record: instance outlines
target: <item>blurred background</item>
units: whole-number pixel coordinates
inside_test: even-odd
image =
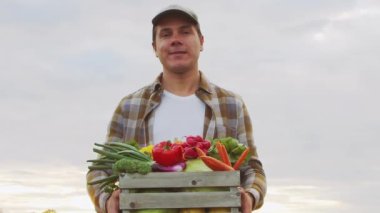
[[[95,142],[104,142],[109,121],[119,101],[126,95],[152,82],[161,71],[161,66],[151,47],[151,18],[164,7],[174,3],[193,9],[198,15],[205,40],[204,50],[201,55],[200,68],[211,81],[241,95],[247,104],[254,126],[254,138],[267,175],[268,189],[265,205],[257,213],[343,213],[354,212],[369,213],[375,211],[380,193],[379,139],[380,121],[379,109],[380,51],[380,2],[375,0],[318,0],[314,1],[286,0],[229,1],[225,0],[193,1],[71,0],[0,0],[0,137],[1,148],[0,163],[0,213],[37,213],[51,208],[60,213],[87,213],[95,212],[86,191],[85,175],[88,165],[85,160],[95,158],[92,148]]]

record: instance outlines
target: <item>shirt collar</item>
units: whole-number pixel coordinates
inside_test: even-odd
[[[208,80],[202,72],[200,70],[200,82],[198,90],[202,90],[210,94],[211,94],[211,90],[209,81]]]
[[[153,93],[158,91],[162,88],[162,84],[161,81],[163,73],[160,73],[156,78],[153,83],[151,88],[151,92]]]
[[[210,84],[208,80],[205,76],[200,70],[200,81],[198,91],[201,90],[202,90],[210,94],[212,93],[211,91]],[[163,75],[162,71],[156,78],[152,85],[151,90],[152,93],[156,92],[160,90],[162,90],[162,85],[161,80]]]

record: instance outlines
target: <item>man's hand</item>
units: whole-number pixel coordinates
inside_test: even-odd
[[[242,188],[240,187],[238,187],[238,188],[241,193],[241,207],[242,213],[251,213],[252,211],[253,199],[251,195]]]
[[[119,189],[115,191],[114,191],[108,200],[107,199],[106,205],[107,213],[119,213],[119,199],[120,191]]]

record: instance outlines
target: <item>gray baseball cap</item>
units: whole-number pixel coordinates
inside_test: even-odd
[[[159,12],[152,20],[153,27],[154,26],[156,26],[160,20],[162,18],[170,14],[181,14],[187,17],[196,24],[199,24],[198,21],[197,15],[194,12],[187,8],[185,8],[179,5],[170,5]]]

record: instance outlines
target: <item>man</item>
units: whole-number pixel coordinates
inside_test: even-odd
[[[253,154],[250,160],[249,165],[241,170],[242,178],[242,187],[240,188],[242,200],[242,211],[245,213],[261,207],[266,191],[266,181],[261,162],[257,158],[256,149],[253,142],[251,122],[245,104],[240,97],[209,82],[199,70],[198,65],[198,60],[200,53],[203,49],[204,38],[201,32],[197,16],[191,11],[180,6],[172,5],[162,11],[153,18],[153,40],[152,45],[155,53],[162,65],[163,70],[155,82],[125,97],[120,103],[115,112],[109,127],[108,141],[121,140],[126,141],[134,139],[142,146],[157,143],[161,141],[189,135],[202,135],[206,138],[227,137],[234,137],[251,148]],[[119,208],[119,190],[109,195],[99,190],[97,186],[89,186],[88,190],[98,212],[117,213]],[[87,182],[109,176],[105,171],[93,171],[88,173]]]

